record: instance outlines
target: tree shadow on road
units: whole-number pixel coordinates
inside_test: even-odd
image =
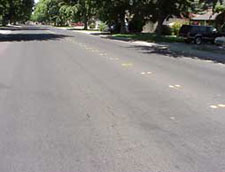
[[[32,26],[4,26],[6,27],[1,27],[0,30],[16,31],[36,31],[41,30],[39,31],[44,30],[50,30],[46,27],[42,27]]]
[[[99,33],[90,33],[90,35],[97,36],[98,36],[104,39],[117,40],[127,42],[131,42],[133,41],[129,38],[124,38],[116,37],[112,36],[112,33],[108,32],[103,32]]]
[[[142,45],[144,46],[140,45],[133,45],[135,46],[131,46],[127,48],[135,49],[141,52],[141,53],[150,54],[158,54],[172,57],[176,58],[179,58],[181,54],[170,50],[167,46],[159,45],[146,46]]]
[[[149,54],[156,54],[163,55],[168,57],[177,58],[189,58],[203,60],[209,60],[215,63],[221,63],[225,64],[225,57],[224,50],[221,50],[221,52],[216,50],[213,52],[200,50],[203,49],[204,49],[205,45],[197,46],[195,44],[193,48],[188,47],[181,49],[173,48],[176,47],[176,44],[164,44],[158,43],[160,44],[150,45],[152,46],[144,45],[134,45],[129,47],[129,48],[138,50],[139,51],[142,53]],[[191,45],[185,45],[188,46],[193,46]]]
[[[124,42],[130,42],[130,43],[134,42],[134,45],[128,47],[128,48],[137,50],[142,53],[147,54],[156,54],[174,58],[187,58],[205,60],[209,60],[215,63],[221,63],[225,64],[225,50],[224,48],[220,48],[214,45],[202,44],[204,45],[193,45],[189,44],[189,45],[182,43],[149,43],[153,45],[135,45],[135,40],[134,40],[127,38],[120,38],[114,37],[109,34],[108,36],[102,37],[102,38],[106,39],[123,41]],[[103,34],[99,34],[98,36],[103,36]]]
[[[84,31],[84,29],[74,28],[68,28],[65,30],[76,31]]]
[[[103,37],[107,36],[111,36],[111,33],[107,32],[95,32],[97,33],[93,32],[95,33],[90,33],[91,35],[96,36],[105,36]]]
[[[225,64],[225,54],[212,52],[202,51],[194,51],[196,50],[191,51],[181,50],[177,51],[172,49],[170,46],[171,45],[155,45],[149,46],[136,45],[128,47],[130,48],[138,50],[143,53],[148,54],[156,54],[163,55],[168,57],[177,58],[188,58],[204,60],[210,60],[216,63],[221,63]]]
[[[0,34],[0,42],[9,42],[13,41],[17,42],[26,41],[43,41],[54,40],[58,40],[68,37],[72,37],[70,36],[58,34],[44,33],[31,34],[27,33],[29,34]]]

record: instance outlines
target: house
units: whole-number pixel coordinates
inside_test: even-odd
[[[191,23],[197,25],[214,25],[217,17],[220,13],[214,13],[212,9],[208,9],[210,10],[205,11],[205,13],[201,14],[195,14],[194,17],[191,18]]]

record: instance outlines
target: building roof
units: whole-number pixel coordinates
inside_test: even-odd
[[[191,18],[191,20],[196,21],[214,21],[216,18],[220,13],[214,13],[211,11],[206,12],[205,14],[199,15],[194,16],[196,17]]]

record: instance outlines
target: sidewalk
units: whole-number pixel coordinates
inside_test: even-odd
[[[150,43],[142,41],[131,41],[134,46],[149,53],[153,53],[160,54],[168,56],[172,56],[176,58],[183,57],[188,57],[194,59],[208,60],[212,61],[216,63],[221,63],[225,64],[225,52],[224,48],[217,47],[214,45],[197,45],[181,43]],[[209,48],[208,47],[208,46],[213,46]]]
[[[12,33],[12,31],[17,30],[22,27],[18,25],[9,25],[7,26],[0,26],[0,34],[5,35]]]
[[[1,26],[0,29],[0,34],[6,35],[4,34],[9,34],[13,31],[9,30],[2,30]]]
[[[199,45],[180,43],[151,43],[139,41],[135,41],[134,44],[138,44],[140,46],[145,46],[145,49],[147,46],[149,50],[151,49],[158,53],[165,54],[171,56],[178,57],[183,56],[188,57],[205,60],[210,60],[219,63],[225,63],[225,49],[221,47],[218,47],[214,45],[206,45],[208,44],[203,45]]]
[[[103,33],[99,31],[82,31],[84,30],[78,31],[77,30],[74,32],[79,32],[87,34],[94,36],[98,36],[102,38],[120,41],[125,41],[132,44],[134,47],[153,53],[161,54],[169,56],[180,57],[189,57],[195,59],[210,60],[217,63],[224,63],[225,65],[225,48],[210,44],[197,45],[193,44],[179,43],[162,43],[164,42],[158,43],[154,43],[143,41],[135,41],[130,39],[122,38],[117,38],[112,36],[108,33]]]

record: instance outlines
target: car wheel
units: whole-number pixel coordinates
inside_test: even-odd
[[[195,44],[200,45],[202,42],[202,38],[200,37],[196,37],[195,40]]]

